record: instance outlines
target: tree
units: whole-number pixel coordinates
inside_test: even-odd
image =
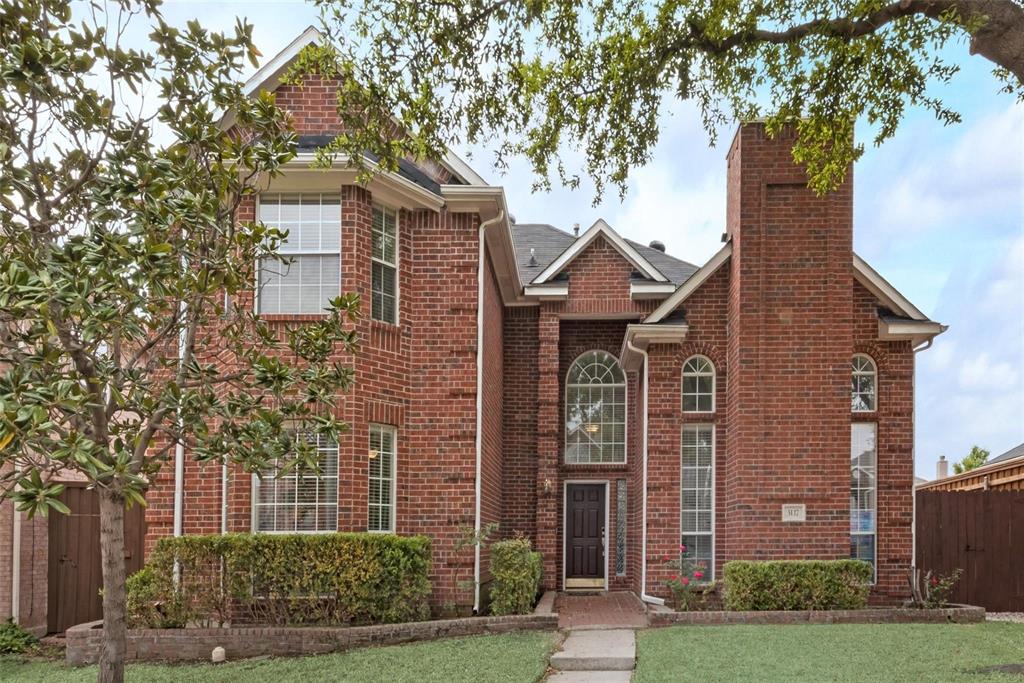
[[[355,336],[346,323],[356,317],[358,301],[352,294],[336,297],[321,320],[287,329],[269,327],[249,306],[232,304],[252,290],[254,263],[275,256],[285,233],[243,217],[261,183],[279,173],[296,152],[288,117],[269,96],[247,97],[237,79],[245,59],[256,62],[250,26],[239,22],[231,35],[209,32],[194,21],[181,31],[164,23],[155,0],[97,3],[83,22],[75,21],[64,0],[20,0],[0,4],[0,452],[0,486],[28,515],[67,511],[53,476],[64,470],[84,475],[99,495],[105,641],[100,660],[100,681],[123,681],[125,626],[124,506],[145,504],[147,487],[180,443],[200,462],[233,464],[258,474],[280,462],[282,475],[296,468],[317,469],[317,452],[304,433],[335,439],[344,426],[332,414],[333,399],[352,382],[352,371],[335,360],[354,350]],[[130,20],[147,22],[152,31],[146,50],[125,50],[119,42]],[[233,111],[235,125],[225,133],[220,116]]]
[[[954,463],[953,468],[955,474],[961,474],[979,467],[985,464],[990,454],[989,450],[983,449],[976,445],[973,445],[968,455],[960,462]]]
[[[464,2],[409,3],[401,0],[317,1],[345,74],[368,86],[373,110],[392,112],[417,142],[402,151],[425,149],[435,156],[445,143],[495,143],[496,166],[503,168],[509,155],[523,155],[534,168],[537,189],[549,189],[553,171],[561,182],[575,188],[581,176],[558,159],[564,145],[584,151],[584,171],[595,183],[599,197],[609,181],[624,193],[630,169],[647,162],[658,139],[662,104],[667,96],[695,102],[712,143],[719,126],[731,120],[764,117],[770,134],[793,122],[799,133],[793,158],[807,164],[810,184],[820,193],[835,187],[865,148],[852,140],[855,120],[866,119],[873,127],[876,146],[894,135],[908,105],[924,107],[948,125],[961,117],[930,92],[930,86],[951,80],[960,67],[947,61],[946,48],[965,38],[973,52],[992,62],[1006,92],[1024,98],[1024,9],[1019,0],[764,0],[754,2],[663,0],[653,2],[468,0]],[[335,146],[357,151],[357,142],[341,136]],[[343,94],[353,88],[344,80]]]

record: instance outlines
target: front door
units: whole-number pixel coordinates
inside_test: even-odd
[[[603,588],[605,575],[605,552],[604,547],[605,527],[605,484],[569,484],[567,494],[566,575],[566,588],[576,587]]]

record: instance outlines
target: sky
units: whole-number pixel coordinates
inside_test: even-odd
[[[963,124],[945,127],[924,110],[909,111],[895,138],[878,148],[870,147],[854,169],[854,249],[929,317],[950,327],[916,358],[915,467],[917,475],[931,480],[939,455],[960,461],[975,443],[997,455],[1024,441],[1024,107],[999,91],[988,62],[968,54],[966,44],[946,48],[963,69],[953,84],[934,91],[963,115]],[[620,201],[613,187],[599,207],[592,206],[593,189],[584,182],[577,191],[559,188],[545,194],[531,193],[532,174],[524,161],[513,162],[504,177],[490,169],[487,149],[456,149],[488,182],[504,186],[510,210],[519,222],[545,222],[569,231],[575,222],[585,228],[601,217],[625,237],[644,243],[660,239],[670,254],[699,265],[719,248],[725,220],[725,152],[733,130],[723,130],[718,147],[711,147],[694,108],[675,103],[664,111],[661,137],[650,164],[633,172],[625,199]],[[230,30],[239,15],[254,23],[254,40],[267,60],[318,19],[314,6],[300,0],[168,0],[162,12],[174,24],[198,17],[208,29]],[[858,128],[858,139],[869,140],[866,127]]]

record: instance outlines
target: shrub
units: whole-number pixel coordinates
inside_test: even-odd
[[[865,607],[873,571],[869,563],[858,560],[840,560],[828,561],[812,560],[808,561],[731,561],[724,566],[725,605],[728,610],[806,610],[857,609]]]
[[[0,654],[22,654],[34,649],[38,644],[37,638],[31,633],[11,620],[8,620],[0,625]]]
[[[948,574],[933,574],[930,570],[922,574],[920,569],[913,567],[909,570],[909,578],[911,590],[911,606],[922,609],[942,608],[949,604],[949,599],[962,574],[962,570],[958,568]]]
[[[428,617],[430,542],[423,536],[405,537],[364,533],[336,533],[328,534],[234,534],[164,538],[158,542],[145,569],[133,577],[129,590],[130,619],[137,624],[158,628],[184,624],[223,625],[232,621],[281,625],[317,624],[388,623],[420,620]],[[174,571],[177,560],[180,574],[175,591]]]
[[[679,544],[680,555],[675,559],[666,554],[663,559],[666,567],[673,572],[668,579],[663,582],[672,594],[673,607],[678,611],[701,610],[706,608],[715,590],[715,583],[707,574],[708,570],[706,562],[690,559],[688,549],[685,544]]]
[[[495,615],[524,614],[532,611],[536,597],[540,589],[542,576],[541,553],[532,551],[530,541],[525,538],[517,538],[494,543],[490,546],[492,583],[490,612]]]

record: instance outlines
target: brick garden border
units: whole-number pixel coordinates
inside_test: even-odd
[[[648,624],[653,627],[676,625],[775,624],[874,624],[897,623],[977,623],[985,621],[985,608],[965,605],[955,605],[947,608],[933,609],[894,608],[874,608],[855,610],[745,611],[696,611],[678,612],[667,610],[650,610],[648,616]]]
[[[189,662],[210,661],[212,649],[219,646],[224,647],[228,661],[261,656],[289,656],[332,653],[361,647],[387,645],[457,636],[479,635],[538,630],[557,630],[559,616],[552,611],[554,593],[543,595],[533,614],[464,618],[352,627],[305,627],[249,626],[217,628],[153,629],[128,629],[126,662]],[[70,627],[66,632],[66,663],[75,666],[98,662],[103,635],[102,620]]]

